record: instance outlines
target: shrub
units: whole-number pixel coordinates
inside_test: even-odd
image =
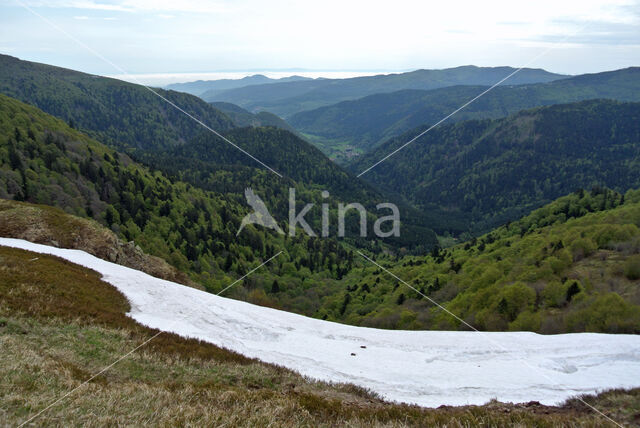
[[[592,240],[588,238],[581,238],[572,242],[570,246],[574,261],[578,261],[592,254],[597,248],[596,244]]]
[[[509,324],[509,331],[532,331],[534,332],[540,330],[542,317],[540,312],[532,312],[528,310],[520,313],[518,317],[513,322]]]
[[[611,292],[591,299],[588,305],[585,305],[580,309],[568,315],[567,320],[567,329],[570,331],[579,332],[583,331],[609,333],[623,333],[636,334],[640,332],[640,306],[631,304],[626,301],[616,293]]]
[[[532,288],[521,282],[518,282],[511,285],[504,287],[499,296],[497,308],[498,312],[504,316],[509,321],[514,321],[521,312],[527,309],[531,309],[536,299],[536,292]]]
[[[635,255],[628,257],[624,264],[623,270],[624,274],[628,279],[632,280],[636,280],[640,279],[640,255]]]
[[[558,281],[552,281],[546,286],[542,292],[543,301],[546,306],[551,307],[562,307],[566,302],[566,288],[563,284]]]

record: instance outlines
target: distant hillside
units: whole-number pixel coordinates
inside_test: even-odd
[[[596,184],[622,191],[640,186],[640,103],[621,103],[613,101],[593,100],[571,104],[542,107],[521,112],[503,119],[478,121],[474,120],[439,127],[426,134],[362,176],[373,184],[405,197],[433,216],[435,230],[465,231],[485,231],[522,215],[578,188],[590,188]],[[356,161],[350,168],[355,174],[371,166],[425,128],[421,127],[389,141]]]
[[[200,80],[192,82],[168,84],[164,89],[188,93],[196,96],[209,97],[221,91],[254,85],[288,82],[306,80],[311,79],[301,76],[292,76],[275,79],[270,78],[260,74],[256,74],[238,79],[227,79],[205,80]]]
[[[286,119],[298,112],[378,93],[392,92],[405,89],[417,89],[426,90],[455,85],[492,85],[515,70],[510,67],[485,67],[463,66],[441,70],[417,70],[412,72],[341,79],[321,79],[264,85],[258,85],[219,92],[210,96],[201,95],[207,101],[222,101],[234,103],[251,111],[268,110]],[[537,69],[524,69],[509,80],[509,84],[520,84],[546,82],[567,77]]]
[[[223,102],[212,102],[211,105],[224,113],[231,119],[236,127],[264,127],[269,126],[284,129],[294,133],[298,132],[284,120],[274,114],[264,111],[259,112],[254,114],[234,104]]]
[[[485,90],[487,87],[467,86],[454,86],[429,91],[409,90],[379,94],[295,114],[288,119],[290,124],[303,133],[327,154],[349,147],[365,153],[384,141],[421,125],[434,124]],[[500,118],[524,109],[540,106],[599,98],[606,98],[624,101],[640,101],[640,66],[609,72],[583,75],[544,83],[516,86],[505,86],[497,87],[449,119],[448,123],[471,119]]]
[[[142,86],[114,79],[97,76],[53,66],[20,60],[10,56],[0,55],[0,93],[4,94],[35,106],[50,114],[62,119],[72,126],[117,149],[136,148],[151,150],[179,145],[201,132],[202,128],[189,118]],[[155,89],[162,95],[218,131],[224,131],[233,127],[231,120],[222,113],[197,97],[187,94]]]

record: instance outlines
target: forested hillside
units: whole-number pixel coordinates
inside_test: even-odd
[[[211,105],[224,113],[231,119],[236,127],[265,127],[269,126],[283,129],[296,133],[295,129],[282,119],[274,114],[269,112],[263,111],[254,114],[234,104],[223,102],[212,102]]]
[[[110,228],[126,241],[133,241],[149,254],[161,257],[213,293],[219,290],[281,250],[282,254],[273,262],[244,282],[245,287],[235,287],[231,296],[304,313],[313,313],[320,294],[335,292],[325,287],[336,282],[354,265],[353,252],[333,239],[310,238],[299,232],[294,239],[263,228],[248,226],[236,237],[241,218],[251,210],[245,205],[243,195],[231,196],[200,189],[186,183],[172,180],[159,172],[153,172],[71,128],[63,122],[21,102],[0,95],[0,197],[55,206],[75,215],[93,218]],[[277,281],[283,289],[291,289],[297,297],[287,302],[277,295],[267,296],[264,290],[278,289]],[[269,193],[262,195],[267,204],[272,205],[278,198]],[[302,186],[298,186],[300,193],[310,192]],[[286,223],[280,225],[286,231]]]
[[[237,199],[167,178],[159,172],[155,173],[74,130],[62,122],[18,101],[0,96],[0,196],[61,207],[76,215],[94,218],[127,240],[132,240],[150,254],[162,257],[213,293],[283,249],[284,253],[229,292],[230,296],[314,316],[356,324],[393,328],[460,328],[447,317],[433,311],[425,300],[393,280],[333,239],[311,239],[302,234],[291,238],[250,226],[244,233],[234,236],[242,216],[249,210]],[[398,274],[482,329],[527,329],[545,332],[576,331],[638,332],[638,248],[640,202],[636,193],[628,193],[626,202],[620,194],[599,188],[590,194],[581,191],[479,239],[450,250],[432,250],[431,256],[410,257],[399,260],[391,255],[379,259]],[[616,308],[606,320],[595,316],[612,305]],[[267,195],[267,204],[278,197]]]
[[[420,126],[434,124],[488,88],[478,86],[454,86],[429,91],[409,90],[373,95],[358,99],[299,113],[288,119],[291,124],[327,153],[348,148],[363,152],[369,151],[388,139]],[[486,94],[449,119],[447,123],[473,119],[500,118],[524,109],[553,104],[575,102],[588,99],[605,98],[623,101],[640,101],[640,68],[636,67],[616,71],[582,75],[550,82],[517,86],[499,86]]]
[[[35,106],[108,145],[117,149],[134,148],[152,150],[178,145],[198,134],[202,129],[190,119],[144,87],[119,80],[102,77],[53,66],[20,60],[6,55],[0,55],[0,93],[4,94]],[[225,115],[197,97],[182,93],[153,89],[218,131],[223,131],[233,127],[232,121]]]
[[[595,189],[591,192],[579,191],[559,199],[520,220],[499,228],[484,236],[446,250],[434,250],[428,257],[413,257],[381,263],[421,293],[439,303],[474,327],[483,330],[525,330],[543,333],[579,332],[640,333],[640,190],[630,191],[624,195],[605,189]],[[323,317],[365,326],[410,329],[469,329],[466,325],[433,305],[429,300],[373,265],[362,271],[355,271],[345,279],[346,290],[341,297],[327,301],[321,310]]]
[[[640,186],[640,104],[593,100],[572,104],[537,108],[521,112],[504,119],[466,122],[438,127],[366,173],[363,178],[380,187],[405,196],[432,217],[432,226],[442,233],[447,229],[455,233],[486,231],[509,220],[514,220],[556,198],[580,188],[589,188],[595,185],[606,186],[621,192]],[[424,126],[388,142],[351,165],[353,173],[362,172],[424,129]]]
[[[298,200],[320,200],[320,191],[327,190],[333,197],[346,202],[359,202],[369,210],[375,209],[376,204],[383,201],[380,193],[334,164],[316,148],[288,131],[271,127],[256,129],[236,129],[231,119],[199,98],[187,94],[161,92],[185,110],[224,134],[232,142],[284,176],[284,180],[268,171],[259,163],[201,126],[142,86],[56,67],[19,60],[8,56],[0,56],[0,90],[66,121],[71,125],[108,146],[125,152],[139,161],[197,186],[204,183],[234,200],[243,200],[244,187],[254,186],[257,193],[270,195],[274,206],[287,216],[288,188],[293,182],[316,190],[315,194],[298,192]],[[407,206],[406,227],[412,232],[406,234],[406,239],[388,239],[389,243],[398,248],[407,247],[411,250],[428,249],[435,243],[435,236],[419,213]],[[331,199],[333,210],[337,207],[337,199]]]
[[[341,79],[319,79],[263,85],[257,85],[208,94],[200,95],[207,101],[224,101],[237,104],[251,111],[267,110],[287,119],[290,116],[301,111],[314,109],[319,107],[374,94],[390,92],[406,89],[419,89],[426,90],[456,85],[492,85],[516,70],[510,67],[486,67],[462,66],[440,70],[418,70],[409,72]],[[509,80],[510,84],[521,84],[553,81],[567,76],[552,73],[539,69],[523,69]]]

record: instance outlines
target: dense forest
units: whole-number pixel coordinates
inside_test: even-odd
[[[543,107],[521,112],[504,119],[465,122],[437,127],[362,176],[380,188],[405,196],[433,218],[432,226],[441,234],[448,230],[455,234],[485,232],[510,220],[514,220],[556,198],[580,188],[589,188],[595,185],[605,186],[621,192],[640,186],[640,104],[593,100],[571,104]],[[406,138],[419,132],[421,128],[388,142],[370,154],[365,155],[350,167],[354,173],[364,170],[406,142]]]
[[[581,190],[559,199],[523,218],[470,241],[448,249],[434,249],[430,256],[381,261],[382,265],[409,284],[415,291],[375,266],[352,272],[344,281],[347,288],[343,295],[326,301],[318,314],[326,318],[364,326],[409,329],[469,329],[465,325],[434,305],[429,299],[444,305],[447,309],[475,328],[492,331],[525,330],[548,334],[566,332],[640,333],[640,190],[630,191],[624,195],[602,188],[595,188],[590,192]]]
[[[288,130],[295,133],[295,129],[284,120],[272,113],[265,111],[261,111],[254,114],[232,103],[220,102],[212,102],[211,105],[215,108],[221,111],[231,119],[236,127],[274,127]]]
[[[289,118],[291,124],[327,153],[349,147],[359,151],[367,152],[386,140],[423,125],[432,125],[484,91],[488,87],[466,85],[445,87],[428,91],[422,90],[407,90],[390,93],[381,93],[312,110],[299,113]],[[524,109],[553,104],[575,102],[589,99],[604,98],[625,101],[640,101],[640,67],[601,73],[582,75],[550,82],[516,86],[504,85],[495,88],[450,118],[446,123],[457,122],[472,119],[492,119],[501,118]],[[407,140],[418,134],[414,132]]]
[[[325,289],[325,284],[334,284],[353,267],[354,259],[353,250],[333,239],[311,238],[302,233],[292,237],[249,225],[236,237],[241,218],[250,211],[245,205],[218,193],[197,188],[187,183],[172,180],[158,171],[154,172],[71,128],[65,123],[21,102],[0,95],[0,197],[60,207],[72,214],[96,219],[127,241],[133,241],[148,253],[163,258],[212,292],[216,292],[281,250],[282,254],[262,270],[243,282],[246,287],[235,287],[231,296],[304,313],[314,313],[321,294],[334,291]],[[296,296],[287,299],[266,295],[264,290],[270,290],[291,289]]]

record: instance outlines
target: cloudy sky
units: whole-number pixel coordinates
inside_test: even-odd
[[[453,0],[432,2],[426,1],[325,0],[321,1],[251,0],[0,0],[0,53],[99,74],[114,75],[119,71],[67,37],[66,32],[127,72],[140,74],[159,73],[201,73],[217,71],[287,70],[294,69],[348,71],[396,71],[423,68],[441,68],[470,64],[482,66],[501,65],[522,66],[546,51],[529,66],[570,74],[608,70],[640,64],[640,0],[612,0],[463,1]]]

